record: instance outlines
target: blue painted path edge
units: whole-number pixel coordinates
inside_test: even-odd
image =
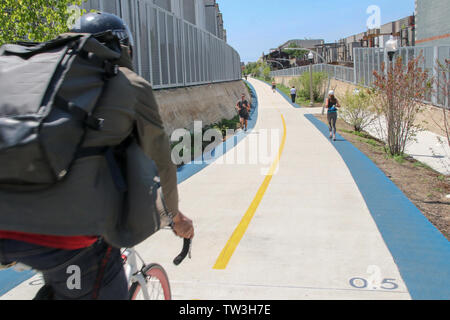
[[[246,82],[249,86],[251,90],[252,100],[252,104],[251,119],[248,123],[248,129],[247,133],[243,132],[238,133],[234,138],[224,143],[219,144],[212,152],[212,158],[206,162],[202,160],[200,164],[190,163],[178,169],[177,175],[179,184],[185,181],[205,168],[213,161],[236,146],[240,142],[254,129],[258,118],[258,99],[255,88],[248,82]],[[0,271],[0,297],[35,275],[36,273],[32,271],[22,272],[17,272],[11,269]]]
[[[337,135],[338,141],[332,143],[343,159],[348,167],[387,246],[391,253],[412,298],[418,300],[450,300],[450,242],[426,218],[391,180],[365,155],[341,136]],[[313,115],[309,114],[304,116],[328,139],[329,135],[328,126]]]
[[[242,131],[238,132],[235,136],[229,139],[228,141],[221,143],[212,150],[210,159],[203,159],[203,157],[183,166],[178,169],[178,183],[182,183],[205,168],[211,164],[220,157],[238,145],[246,136],[252,132],[256,124],[258,117],[258,97],[254,88],[250,83],[244,80],[249,86],[251,91],[252,100],[250,118],[248,122],[248,131],[246,132]]]

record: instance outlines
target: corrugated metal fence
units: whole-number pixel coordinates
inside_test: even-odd
[[[313,66],[313,72],[326,72],[333,78],[343,81],[362,85],[368,87],[372,85],[375,79],[373,71],[381,72],[381,65],[389,61],[385,49],[381,48],[354,48],[355,66],[356,67],[352,68],[323,64],[317,64]],[[445,106],[447,102],[448,98],[440,88],[439,83],[443,82],[443,75],[438,73],[438,61],[443,62],[450,57],[450,46],[441,46],[439,47],[404,47],[400,48],[397,54],[401,56],[405,65],[413,58],[417,57],[421,54],[423,58],[422,68],[429,70],[430,76],[434,76],[436,80],[432,93],[427,97],[426,102],[439,106]],[[271,77],[280,76],[299,76],[304,73],[309,71],[309,66],[306,66],[275,71],[271,73]]]
[[[145,0],[90,0],[82,6],[88,10],[98,10],[115,14],[123,18],[130,28],[134,35],[136,44],[134,60],[134,66],[136,71],[153,85],[154,89],[189,86],[217,82],[233,81],[241,79],[240,55],[225,42],[206,31]]]
[[[343,81],[348,82],[354,83],[354,69],[352,68],[340,66],[325,64],[316,64],[312,66],[314,72],[321,72],[328,73],[330,77]],[[309,73],[309,66],[301,66],[303,67],[298,67],[281,70],[271,72],[271,77],[280,76],[300,76],[304,73]]]

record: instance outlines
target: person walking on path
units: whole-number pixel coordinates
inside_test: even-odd
[[[334,91],[330,91],[327,99],[325,105],[328,110],[327,115],[330,133],[330,139],[333,139],[333,141],[336,141],[336,125],[338,113],[338,108],[340,108],[340,104],[335,96]]]
[[[243,93],[241,97],[241,98],[236,105],[236,108],[239,114],[240,118],[241,128],[243,128],[245,132],[248,128],[248,123],[250,112],[250,105],[246,99],[245,98],[245,94]]]
[[[272,88],[274,94],[276,91],[276,85],[275,81],[272,81]]]
[[[295,103],[296,99],[297,90],[296,90],[295,86],[292,86],[292,88],[290,90],[291,95],[292,103]]]

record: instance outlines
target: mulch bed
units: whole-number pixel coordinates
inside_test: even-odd
[[[361,136],[353,133],[353,128],[341,119],[338,119],[337,125],[338,133],[372,160],[399,188],[414,204],[435,227],[450,241],[450,199],[445,197],[450,194],[450,176],[445,176],[439,173],[410,157],[398,159],[396,160],[387,156],[384,151],[382,142],[368,135]],[[315,115],[318,119],[327,124],[326,116],[322,115]]]

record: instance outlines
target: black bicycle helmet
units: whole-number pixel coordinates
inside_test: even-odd
[[[74,26],[70,31],[76,33],[88,33],[95,34],[110,31],[119,38],[120,42],[125,46],[129,46],[131,50],[134,46],[134,41],[133,36],[129,28],[123,20],[116,15],[104,12],[92,12],[84,15],[76,22]]]

